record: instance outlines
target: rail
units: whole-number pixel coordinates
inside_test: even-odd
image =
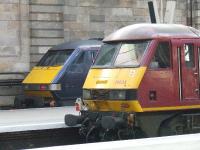
[[[7,79],[5,80],[0,80],[0,86],[15,86],[22,85],[22,83],[23,79]]]
[[[0,86],[21,86],[22,82],[24,78],[28,73],[29,72],[0,72]]]

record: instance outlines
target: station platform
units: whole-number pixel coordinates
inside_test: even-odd
[[[189,135],[184,135],[168,136],[164,137],[148,138],[141,139],[123,140],[119,141],[101,142],[96,143],[78,144],[74,145],[58,146],[53,147],[37,148],[33,150],[78,150],[76,149],[83,150],[131,150],[199,150],[200,148],[200,134],[187,134]]]
[[[64,122],[64,118],[65,114],[78,114],[77,110],[76,112],[74,106],[66,106],[64,107],[60,107],[40,108],[23,109],[7,110],[0,110],[0,133],[13,132],[23,131],[38,130],[52,129],[63,128],[67,128],[67,127]]]

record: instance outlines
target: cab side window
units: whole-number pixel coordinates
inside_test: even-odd
[[[194,48],[193,44],[184,44],[184,54],[185,56],[184,60],[185,58],[185,63],[187,68],[193,68],[195,66],[194,61]]]
[[[70,67],[69,71],[71,72],[82,73],[84,68],[83,68],[85,56],[85,52],[81,52],[78,56],[79,57],[76,57],[74,61]]]
[[[85,52],[82,52],[80,56],[79,54],[79,56],[74,63],[75,64],[82,64],[84,61]]]
[[[160,42],[157,47],[156,51],[152,60],[149,67],[150,69],[165,68],[169,68],[170,66],[170,46],[169,42]]]

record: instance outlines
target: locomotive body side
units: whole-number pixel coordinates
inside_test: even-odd
[[[94,65],[89,72],[83,87],[83,101],[87,108],[87,110],[82,111],[81,119],[73,118],[81,124],[85,127],[85,122],[78,121],[87,119],[87,129],[85,134],[87,135],[86,140],[88,141],[92,139],[99,140],[111,140],[159,136],[200,132],[200,109],[199,84],[200,78],[199,60],[200,48],[199,31],[193,28],[181,25],[149,24],[136,24],[120,29],[104,39],[105,45],[103,45]],[[66,116],[65,120],[68,125],[73,117],[71,116]]]

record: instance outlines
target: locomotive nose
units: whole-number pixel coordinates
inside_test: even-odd
[[[101,124],[104,129],[109,129],[122,128],[126,127],[126,123],[124,119],[120,117],[105,116],[103,118],[102,116]]]

